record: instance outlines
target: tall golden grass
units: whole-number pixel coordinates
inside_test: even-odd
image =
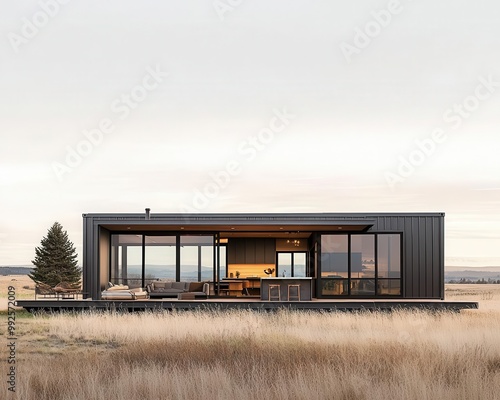
[[[319,399],[498,399],[500,395],[500,312],[494,310],[485,312],[435,313],[404,311],[389,313],[324,313],[289,311],[266,313],[240,310],[229,311],[152,312],[135,314],[105,313],[64,314],[38,317],[21,321],[19,328],[21,332],[18,368],[18,398],[23,400],[132,399]]]

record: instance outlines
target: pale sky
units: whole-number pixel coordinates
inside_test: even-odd
[[[153,213],[176,212],[446,212],[446,261],[451,264],[469,263],[500,264],[500,112],[500,3],[493,1],[424,0],[333,2],[306,0],[86,1],[74,0],[2,1],[0,52],[1,213],[0,226],[0,265],[29,265],[34,257],[34,250],[55,220],[61,223],[82,255],[82,214],[96,212],[143,212],[149,206]]]

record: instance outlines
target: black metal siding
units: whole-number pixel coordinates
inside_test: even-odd
[[[435,214],[388,216],[367,215],[368,218],[372,218],[376,221],[370,232],[402,232],[402,270],[403,282],[402,293],[404,298],[444,298],[444,213]]]

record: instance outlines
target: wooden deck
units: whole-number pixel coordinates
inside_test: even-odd
[[[310,301],[262,301],[258,298],[212,298],[208,299],[183,300],[171,299],[121,300],[96,300],[84,299],[58,300],[54,299],[22,300],[17,301],[16,304],[30,312],[39,311],[65,311],[106,310],[140,311],[149,310],[169,310],[216,309],[220,310],[233,309],[243,309],[269,311],[283,309],[325,311],[391,311],[403,309],[414,309],[438,311],[442,310],[451,311],[459,311],[463,309],[478,309],[478,302],[402,299],[376,300],[350,299],[346,300],[328,299],[314,299]]]

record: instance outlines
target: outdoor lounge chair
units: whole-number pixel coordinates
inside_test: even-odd
[[[43,283],[40,282],[35,285],[35,298],[36,300],[38,296],[49,297],[57,297],[57,293],[50,285]]]
[[[57,296],[61,298],[75,298],[78,294],[82,294],[82,292],[80,286],[76,286],[64,281],[62,282],[61,282],[53,288],[54,292],[56,292]]]

